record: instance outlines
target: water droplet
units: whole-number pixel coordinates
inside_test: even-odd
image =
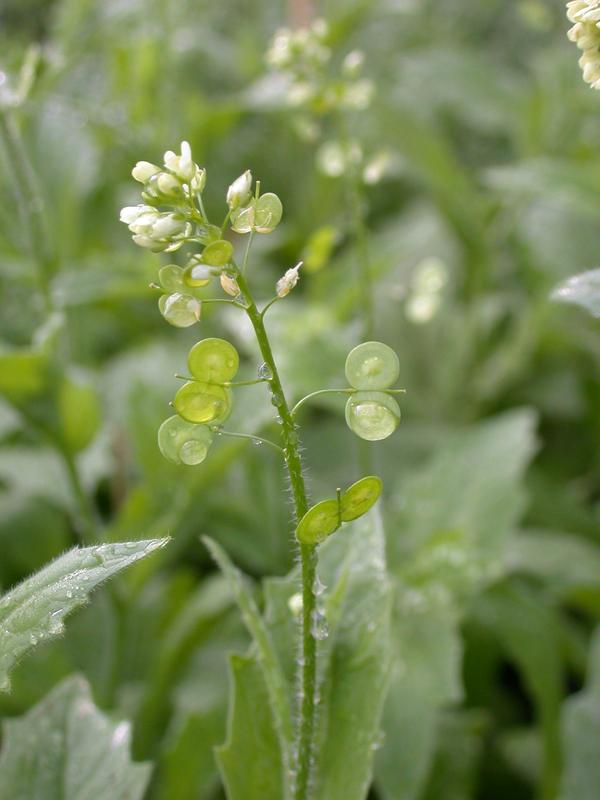
[[[257,374],[259,379],[267,380],[271,380],[273,376],[272,370],[269,365],[265,361],[258,367]]]
[[[259,439],[253,439],[253,444],[258,447],[262,446],[263,445],[263,441]]]
[[[273,392],[271,396],[271,402],[274,406],[278,406],[281,405],[284,401],[284,399],[281,393],[275,392]]]
[[[279,414],[278,416],[277,414],[276,419],[277,424],[282,424],[283,422],[282,418]]]
[[[327,587],[321,581],[318,574],[315,579],[314,585],[313,589],[316,596],[318,597],[322,595]]]
[[[319,641],[322,641],[326,639],[329,633],[327,621],[325,617],[319,610],[313,612],[311,626],[311,634],[313,638]]]

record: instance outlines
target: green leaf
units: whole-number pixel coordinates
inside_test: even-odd
[[[558,286],[552,293],[552,299],[562,302],[578,305],[590,312],[594,317],[600,317],[600,268],[597,268],[572,276]]]
[[[64,629],[64,618],[73,610],[85,603],[90,592],[111,576],[165,545],[169,539],[152,539],[120,543],[103,544],[86,548],[75,548],[61,556],[43,569],[28,578],[0,598],[0,689],[5,691],[10,688],[9,672],[23,655],[38,643],[61,634]]]
[[[320,642],[318,664],[321,703],[317,735],[318,766],[314,778],[316,800],[363,800],[367,795],[371,779],[374,753],[381,743],[380,720],[390,673],[390,629],[392,592],[386,573],[384,535],[380,518],[375,510],[348,525],[343,536],[332,537],[321,548],[320,578],[331,589],[324,593],[325,605],[324,609],[329,629],[328,637]]]
[[[131,731],[129,722],[113,723],[94,706],[89,686],[83,678],[76,676],[66,680],[23,717],[5,721],[2,753],[0,759],[0,800],[133,800],[141,800],[150,776],[151,766],[147,764],[133,764],[130,759],[129,747]]]
[[[562,733],[565,763],[560,796],[562,800],[597,800],[600,783],[600,628],[597,628],[593,638],[589,660],[589,672],[586,688],[566,701],[563,708],[562,721]]]
[[[542,798],[554,798],[558,787],[560,754],[559,711],[563,679],[561,630],[554,610],[544,602],[541,596],[515,580],[511,580],[498,585],[480,597],[474,605],[472,617],[487,631],[495,635],[523,675],[524,683],[533,700],[541,728],[543,755],[543,769],[540,789]]]
[[[203,537],[204,542],[230,584],[231,588],[241,612],[244,623],[251,635],[257,651],[258,661],[263,674],[275,726],[278,734],[283,763],[287,766],[290,756],[290,746],[293,734],[291,707],[286,684],[279,659],[268,629],[250,593],[244,583],[242,574],[232,563],[223,549],[215,542],[207,537]]]
[[[282,788],[284,776],[280,747],[273,717],[269,693],[261,666],[256,655],[241,656],[233,655],[230,660],[231,680],[233,691],[228,724],[227,742],[217,750],[217,758],[227,791],[228,800],[281,800],[283,795]]]
[[[39,394],[43,389],[46,383],[48,366],[46,357],[43,353],[24,348],[10,351],[6,350],[0,353],[0,393],[13,402],[19,402]]]

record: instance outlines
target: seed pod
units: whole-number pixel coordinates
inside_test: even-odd
[[[232,380],[239,368],[239,356],[234,346],[227,341],[219,338],[207,338],[196,343],[190,351],[188,358],[188,365],[190,372],[197,380],[209,383],[221,384]]]
[[[204,461],[214,437],[210,429],[205,425],[197,425],[187,422],[177,415],[173,415],[163,422],[158,432],[158,444],[162,454],[168,460],[175,464],[196,465]]]
[[[380,478],[376,476],[368,476],[359,480],[350,486],[346,491],[342,493],[340,501],[341,509],[341,518],[343,522],[348,522],[358,518],[366,513],[373,506],[380,496],[382,488],[382,483]]]
[[[394,432],[400,421],[401,415],[400,409],[394,398],[383,392],[370,392],[360,391],[351,395],[347,402],[345,415],[347,424],[352,431],[361,438],[370,441],[378,441],[387,438]]]
[[[168,295],[161,295],[158,302],[160,312],[168,323],[176,327],[188,327],[195,323],[199,320],[201,311],[201,305],[200,301],[190,295],[176,292]]]
[[[300,543],[314,545],[323,541],[340,527],[341,521],[340,506],[337,500],[330,499],[319,502],[308,510],[299,522],[296,532],[296,537]]]
[[[233,246],[229,241],[221,239],[206,246],[201,255],[201,263],[215,267],[223,267],[231,262],[233,255]]]
[[[399,361],[395,352],[388,346],[380,342],[371,341],[360,344],[351,351],[346,359],[345,370],[346,378],[352,387],[362,390],[381,390],[389,387],[397,380],[399,373]]]
[[[238,297],[240,294],[240,288],[236,280],[232,277],[223,272],[220,276],[220,281],[222,289],[229,295],[233,297]]]
[[[230,390],[225,387],[213,384],[196,381],[191,381],[184,384],[176,393],[173,404],[175,409],[180,416],[189,422],[207,424],[220,424],[225,421],[231,412],[232,404],[232,395]]]
[[[273,193],[267,193],[260,196],[256,202],[254,213],[254,228],[257,233],[271,233],[279,223],[282,217],[283,211],[282,203],[277,195]]]
[[[162,267],[159,271],[158,276],[161,286],[168,292],[182,292],[184,288],[183,269],[177,265],[171,264]]]

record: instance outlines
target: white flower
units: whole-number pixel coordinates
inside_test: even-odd
[[[277,297],[282,298],[288,295],[298,282],[299,278],[299,270],[303,263],[302,260],[294,267],[286,271],[283,277],[279,279],[276,285],[276,289]]]
[[[146,183],[149,179],[161,171],[160,167],[152,163],[145,161],[138,161],[136,164],[131,173],[134,179],[142,183]]]
[[[567,16],[574,25],[568,32],[569,39],[576,43],[577,47],[583,51],[579,64],[583,72],[583,79],[595,89],[600,89],[600,0],[571,0],[567,5]]]
[[[347,77],[356,77],[362,69],[365,59],[364,51],[358,50],[353,50],[346,55],[342,64],[342,73]]]
[[[229,209],[233,211],[239,207],[244,205],[250,197],[252,182],[252,175],[250,170],[246,170],[243,174],[238,177],[229,187],[226,198]]]
[[[182,182],[187,182],[191,181],[199,167],[193,162],[191,148],[187,141],[181,141],[181,155],[177,155],[172,151],[166,151],[164,155],[164,161],[165,167],[175,174]]]
[[[128,227],[132,233],[134,242],[140,246],[156,251],[177,249],[191,232],[191,226],[182,214],[170,213],[161,213],[151,206],[143,205],[126,207],[121,210],[120,218]]]

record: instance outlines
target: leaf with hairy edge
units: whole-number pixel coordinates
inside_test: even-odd
[[[58,558],[43,569],[26,579],[0,598],[0,690],[7,691],[10,687],[9,672],[21,657],[36,644],[61,634],[64,629],[64,618],[72,611],[86,602],[91,591],[118,572],[167,544],[169,538],[97,545],[85,548],[74,548]]]
[[[133,764],[130,759],[130,743],[131,731],[129,722],[113,723],[94,706],[89,686],[82,677],[74,676],[64,681],[23,717],[4,721],[3,750],[0,756],[0,800],[107,800],[142,800],[152,770],[150,764]]]

